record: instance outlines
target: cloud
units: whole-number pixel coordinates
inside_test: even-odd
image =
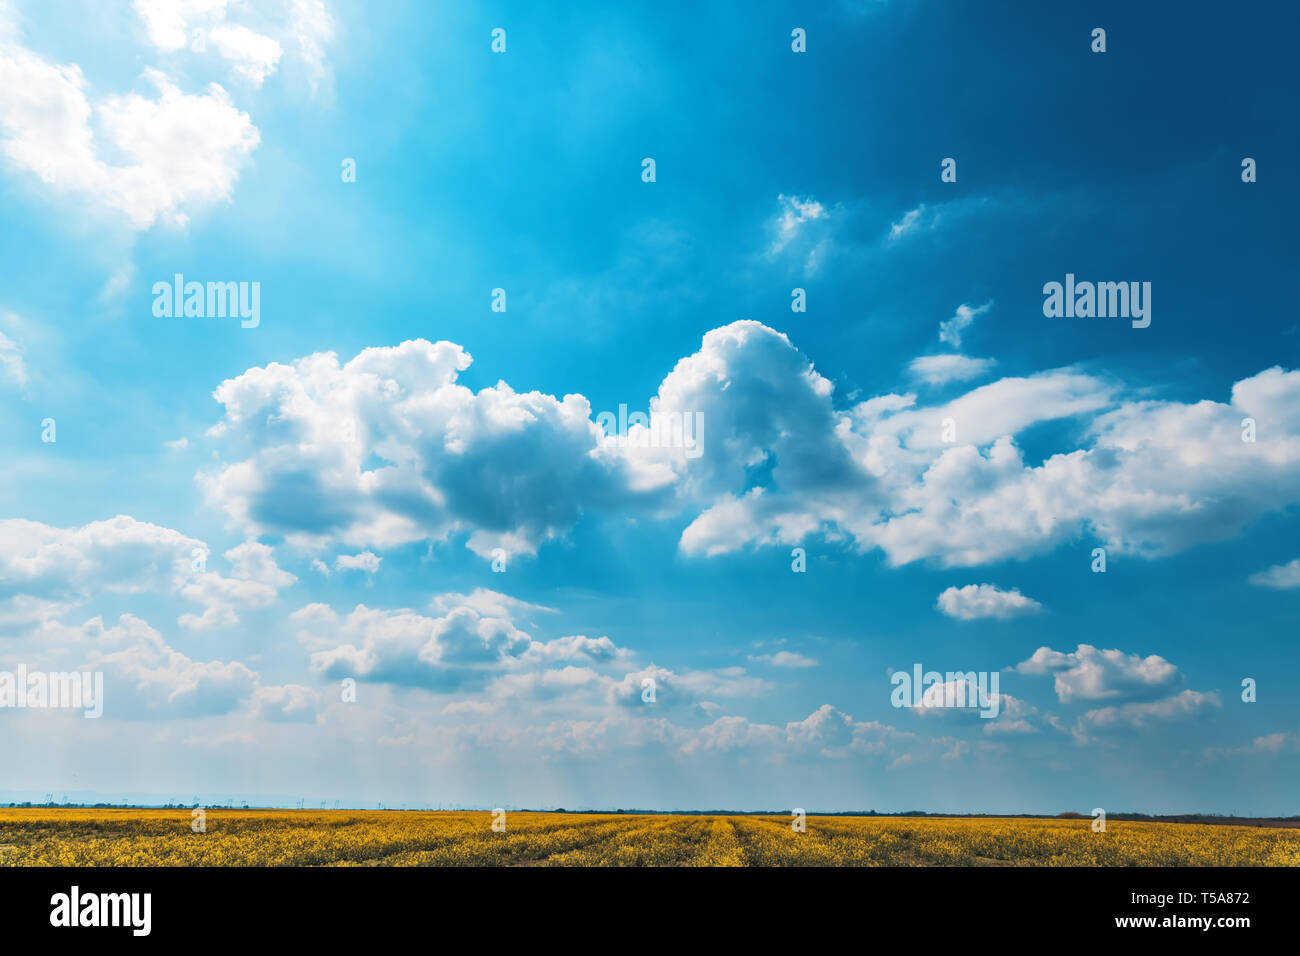
[[[971,325],[976,317],[987,312],[993,306],[991,301],[981,306],[973,308],[964,304],[959,305],[953,317],[941,323],[939,337],[941,342],[949,344],[954,348],[961,349],[963,331]]]
[[[648,402],[652,419],[702,421],[696,455],[677,447],[635,447],[603,432],[584,396],[516,392],[503,382],[475,393],[456,382],[472,359],[458,344],[420,340],[365,350],[343,365],[332,352],[249,370],[216,388],[226,417],[209,432],[218,444],[218,466],[199,475],[206,497],[248,536],[283,535],[295,546],[314,550],[336,543],[376,549],[464,534],[475,553],[534,554],[541,543],[567,534],[582,514],[685,513],[680,549],[688,555],[717,556],[748,546],[801,544],[812,535],[884,552],[892,566],[930,559],[945,567],[966,567],[1041,554],[1067,541],[1089,537],[1114,552],[1156,557],[1235,534],[1250,521],[1300,500],[1300,375],[1272,368],[1233,385],[1231,404],[1125,401],[1118,383],[1072,367],[991,381],[939,404],[919,405],[915,395],[881,394],[840,409],[832,386],[783,334],[751,320],[708,331],[698,351],[679,360]],[[1060,451],[1027,463],[1017,436],[1046,422],[1069,422]],[[1239,440],[1243,415],[1260,423],[1257,443]]]
[[[917,207],[906,212],[898,222],[891,224],[889,235],[891,241],[916,231],[920,228],[921,219],[925,211],[926,205],[922,204]]]
[[[313,91],[326,76],[325,46],[335,38],[336,25],[323,0],[278,0],[250,6],[224,0],[134,0],[133,6],[150,43],[162,54],[175,54],[185,51],[197,56],[210,48],[229,63],[235,74],[257,87],[277,70],[286,48],[305,67]],[[231,18],[237,14],[244,23]]]
[[[49,622],[37,635],[45,649],[58,648],[83,653],[84,665],[77,669],[104,672],[104,714],[105,718],[146,719],[154,715],[169,717],[198,717],[225,714],[239,709],[254,691],[258,675],[239,662],[197,661],[169,646],[158,631],[135,615],[122,614],[115,625],[107,626],[99,616],[75,627]]]
[[[493,677],[503,672],[533,645],[528,635],[515,627],[509,618],[486,616],[471,607],[459,606],[434,619],[409,610],[383,611],[359,605],[341,621],[330,609],[317,605],[301,609],[293,618],[304,626],[299,640],[312,650],[311,670],[323,679],[336,680],[350,677],[363,682],[376,682],[443,692],[482,687]]]
[[[190,41],[190,31],[197,24],[224,17],[229,0],[133,0],[133,6],[144,25],[149,39],[162,52],[174,52],[184,48]]]
[[[1269,369],[1233,385],[1231,402],[1119,401],[1116,383],[1077,369],[1056,369],[990,382],[942,404],[919,406],[914,395],[877,395],[843,411],[835,407],[833,389],[783,335],[756,323],[738,322],[706,334],[701,351],[680,361],[659,390],[660,409],[703,409],[709,428],[702,458],[675,464],[677,490],[687,507],[703,507],[680,537],[687,554],[719,555],[747,545],[797,545],[813,534],[852,541],[860,551],[879,547],[895,566],[929,558],[947,567],[970,566],[1042,553],[1066,541],[1088,535],[1114,552],[1156,557],[1236,534],[1252,520],[1300,501],[1300,416],[1291,414],[1300,399],[1300,372]],[[1068,420],[1083,437],[1035,464],[1025,461],[1016,436],[1040,423]],[[1253,416],[1263,430],[1255,444],[1240,441],[1240,421]]]
[[[766,663],[774,667],[783,668],[809,668],[818,666],[818,661],[810,657],[795,652],[785,651],[780,651],[773,654],[766,654],[748,657],[750,661]]]
[[[259,686],[252,695],[252,708],[255,715],[260,719],[272,722],[301,722],[312,723],[318,721],[317,692],[311,688],[302,685],[286,684],[287,685]]]
[[[1054,675],[1056,696],[1063,703],[1079,700],[1128,699],[1149,699],[1168,693],[1182,681],[1182,675],[1176,667],[1158,655],[1142,657],[1115,649],[1103,650],[1081,643],[1074,652],[1064,653],[1042,646],[1028,659],[1014,666],[1018,673],[1033,675]]]
[[[524,662],[541,666],[576,661],[597,664],[610,664],[626,661],[631,655],[630,651],[619,647],[608,637],[592,638],[581,635],[574,635],[554,639],[546,642],[534,642],[521,658]]]
[[[337,25],[322,0],[289,0],[289,33],[295,44],[300,58],[306,66],[313,91],[317,90],[328,75],[325,66],[325,46],[335,38]]]
[[[206,606],[202,615],[184,614],[177,620],[181,626],[196,630],[232,627],[239,622],[237,607],[259,608],[270,606],[277,599],[279,590],[296,583],[297,577],[280,569],[273,558],[273,549],[256,541],[249,541],[225,552],[224,557],[232,564],[231,577],[225,577],[206,570],[192,574],[179,588],[181,596]]]
[[[613,704],[648,715],[684,706],[698,708],[717,699],[753,698],[770,687],[767,681],[747,675],[743,668],[675,672],[653,664],[631,673],[609,686],[609,700]],[[644,699],[648,680],[653,681],[655,699],[652,705]]]
[[[145,230],[160,220],[184,225],[188,212],[230,199],[240,168],[261,140],[248,115],[235,108],[225,90],[213,82],[200,94],[186,94],[163,73],[147,67],[142,76],[155,90],[154,98],[136,93],[107,96],[92,104],[86,93],[87,82],[78,65],[55,66],[16,44],[0,44],[0,150],[14,169],[35,174],[52,189],[122,214],[133,229]]]
[[[359,570],[371,575],[378,571],[382,559],[370,551],[366,551],[355,555],[337,555],[335,565],[336,570]]]
[[[833,243],[828,223],[831,215],[823,204],[810,197],[806,198],[781,194],[778,198],[779,210],[771,226],[774,237],[768,248],[768,257],[791,256],[799,263],[803,274],[810,277],[818,273]]]
[[[20,593],[79,605],[101,593],[133,594],[148,591],[170,592],[180,587],[188,575],[193,552],[206,552],[205,544],[173,530],[122,515],[112,519],[66,529],[20,519],[0,520],[0,598]]]
[[[963,620],[986,618],[1005,619],[1039,613],[1043,608],[1038,602],[1021,594],[1018,589],[1002,590],[993,585],[981,584],[961,587],[949,587],[938,596],[937,607],[945,615]]]
[[[795,196],[786,196],[782,194],[777,197],[782,209],[777,219],[776,230],[777,235],[772,247],[773,252],[780,252],[799,234],[800,228],[804,223],[827,218],[827,212],[822,204],[810,198],[802,198]]]
[[[226,446],[249,455],[200,477],[208,499],[251,535],[281,534],[300,547],[315,548],[334,542],[382,548],[422,539],[444,540],[454,533],[469,533],[468,547],[488,558],[497,547],[511,554],[533,554],[540,543],[567,532],[585,507],[611,506],[643,496],[631,489],[634,451],[598,453],[605,437],[583,395],[567,395],[561,400],[539,392],[517,393],[503,382],[475,393],[455,381],[473,360],[459,345],[415,340],[396,347],[367,349],[342,366],[333,353],[311,355],[288,366],[274,363],[223,382],[214,393],[226,416],[210,433]]]
[[[1204,750],[1203,755],[1206,759],[1211,761],[1225,757],[1287,754],[1300,752],[1300,733],[1286,732],[1273,732],[1268,734],[1257,736],[1248,745],[1231,748],[1210,747]]]
[[[741,716],[721,716],[703,727],[692,730],[670,725],[662,729],[685,755],[725,753],[744,754],[776,761],[817,759],[834,760],[873,758],[881,761],[891,770],[926,762],[960,757],[969,751],[970,746],[949,736],[929,738],[875,721],[859,721],[830,704],[823,704],[805,718],[779,725],[755,723]]]
[[[255,86],[260,86],[274,71],[282,53],[281,44],[274,39],[239,25],[222,24],[212,29],[209,34],[212,44],[223,57],[231,61],[236,72]]]
[[[42,602],[43,616],[57,615],[105,594],[175,594],[206,607],[202,615],[183,614],[179,623],[194,630],[227,627],[238,623],[236,607],[264,607],[274,602],[279,590],[297,579],[276,567],[270,547],[251,541],[225,552],[232,565],[231,578],[206,569],[208,545],[174,530],[121,515],[74,528],[60,528],[21,519],[0,520],[0,605],[21,598]]]
[[[985,375],[996,365],[996,360],[985,358],[972,358],[958,354],[938,354],[914,358],[908,368],[912,377],[931,385],[941,385],[956,381],[965,381]]]
[[[235,578],[256,582],[275,588],[289,587],[297,581],[297,577],[279,568],[274,559],[274,553],[271,547],[256,541],[248,541],[225,552],[224,556],[232,565],[231,575]]]
[[[1093,734],[1143,729],[1154,724],[1169,723],[1193,718],[1201,715],[1210,709],[1218,709],[1221,705],[1217,694],[1185,690],[1178,694],[1159,701],[1130,703],[1118,706],[1111,706],[1089,711],[1079,719],[1075,736],[1083,739]]]
[[[1252,585],[1277,589],[1290,589],[1300,587],[1300,559],[1295,559],[1285,564],[1277,565],[1253,574],[1248,578],[1248,582]]]

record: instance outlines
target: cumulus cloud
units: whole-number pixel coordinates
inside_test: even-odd
[[[1068,367],[992,381],[938,404],[920,405],[915,395],[883,394],[837,408],[833,387],[784,335],[754,321],[739,321],[706,333],[699,350],[677,362],[649,401],[651,419],[703,421],[697,455],[679,447],[632,447],[596,425],[584,396],[517,392],[504,382],[475,393],[456,382],[471,357],[456,343],[417,341],[366,350],[344,364],[332,352],[249,370],[216,388],[226,416],[211,431],[226,460],[200,477],[207,498],[250,537],[275,533],[308,550],[336,543],[375,549],[463,534],[476,554],[533,554],[545,541],[567,534],[582,514],[685,513],[680,547],[686,554],[715,556],[748,546],[800,544],[812,534],[883,552],[893,566],[928,559],[953,568],[1042,554],[1067,541],[1090,537],[1113,552],[1155,557],[1236,533],[1252,520],[1300,498],[1300,375],[1272,368],[1233,385],[1231,403],[1124,401],[1117,382]],[[1036,464],[1026,460],[1017,436],[1046,422],[1069,423],[1076,439]],[[1240,419],[1253,416],[1261,428],[1257,443],[1240,442]]]
[[[1231,403],[1118,402],[1115,383],[1075,369],[1059,369],[991,382],[940,405],[919,406],[912,395],[879,395],[842,411],[834,407],[831,387],[783,336],[756,323],[736,323],[707,334],[701,351],[681,361],[660,390],[664,406],[704,408],[712,430],[702,459],[683,466],[680,487],[706,506],[681,536],[686,553],[719,554],[750,544],[796,544],[812,533],[851,538],[861,550],[879,546],[894,565],[930,558],[946,566],[968,566],[1042,553],[1068,540],[1089,534],[1111,550],[1155,557],[1235,534],[1254,518],[1300,500],[1300,416],[1289,417],[1300,396],[1300,373],[1271,369],[1233,385]],[[1085,439],[1084,447],[1057,452],[1036,465],[1026,461],[1015,437],[1041,422],[1075,420]],[[1265,429],[1256,443],[1240,442],[1240,420],[1249,414]]]
[[[222,86],[212,83],[200,94],[185,94],[166,74],[147,68],[142,76],[154,90],[153,96],[134,93],[107,96],[92,103],[87,94],[87,81],[78,65],[54,65],[15,43],[0,43],[0,150],[12,168],[38,176],[51,189],[120,213],[132,228],[145,230],[160,220],[183,225],[188,219],[187,212],[229,199],[240,169],[261,139],[247,114],[237,110]],[[177,143],[185,146],[178,160]]]
[[[146,591],[171,591],[180,586],[188,575],[193,554],[206,552],[205,544],[173,530],[122,515],[112,519],[66,529],[22,519],[0,520],[0,597],[21,594],[78,604],[101,592],[128,594]]]
[[[1064,653],[1042,646],[1029,658],[1016,665],[1016,672],[1032,675],[1054,675],[1056,696],[1064,704],[1074,700],[1137,699],[1157,697],[1169,692],[1183,680],[1177,667],[1158,655],[1139,656],[1114,649],[1102,650],[1087,644],[1080,644],[1074,652]]]
[[[324,679],[354,678],[359,681],[387,683],[444,692],[481,686],[505,669],[505,664],[523,654],[532,643],[528,635],[514,627],[510,620],[483,616],[469,607],[459,607],[436,619],[409,610],[383,611],[359,605],[342,620],[313,608],[317,618],[299,611],[296,619],[307,625],[300,639],[306,646],[319,648],[311,654],[311,670]]]
[[[609,637],[591,638],[581,634],[557,638],[546,642],[534,642],[521,658],[526,662],[547,665],[576,661],[597,664],[607,664],[625,661],[632,655],[627,649],[618,647]]]
[[[735,715],[722,716],[701,727],[693,729],[670,725],[660,729],[685,754],[740,753],[776,761],[817,759],[838,760],[869,758],[880,760],[889,771],[929,761],[958,758],[969,752],[969,745],[949,736],[929,738],[876,721],[859,721],[830,704],[823,704],[805,718],[780,725],[757,723]]]
[[[377,573],[382,560],[372,552],[366,551],[355,555],[340,555],[336,557],[335,566],[337,570],[358,570],[370,574]]]
[[[251,541],[225,552],[232,569],[230,577],[206,569],[207,545],[174,530],[123,515],[72,528],[61,528],[21,519],[0,520],[0,606],[24,598],[29,608],[41,607],[43,616],[57,615],[103,594],[173,593],[206,607],[202,615],[184,614],[179,623],[198,630],[237,624],[236,606],[265,607],[274,602],[279,589],[292,584],[297,578],[277,568],[270,547]]]
[[[100,616],[75,627],[49,622],[37,635],[47,650],[52,647],[81,652],[84,663],[80,669],[104,672],[104,716],[108,718],[145,719],[155,715],[171,717],[202,717],[229,713],[240,708],[252,695],[259,676],[240,662],[197,661],[168,645],[161,633],[133,614],[123,614],[115,625],[106,625]]]
[[[1038,613],[1043,607],[1036,601],[1021,594],[1018,589],[1002,590],[991,584],[972,585],[959,588],[954,586],[948,588],[940,594],[937,603],[938,609],[948,616],[964,620],[972,620],[982,618],[995,618],[1004,619]]]
[[[653,664],[624,676],[622,680],[612,683],[607,690],[612,703],[648,715],[683,706],[693,707],[702,712],[707,712],[707,705],[719,699],[755,697],[770,686],[766,681],[749,675],[741,668],[696,671],[690,670],[678,672]],[[654,696],[653,711],[647,705],[646,695],[652,688]]]
[[[562,400],[539,392],[517,393],[503,381],[475,393],[455,381],[473,360],[459,345],[415,340],[396,347],[367,349],[342,366],[333,353],[312,355],[290,365],[270,364],[221,383],[214,395],[225,408],[225,418],[210,431],[225,447],[248,456],[200,477],[209,500],[250,534],[277,533],[306,548],[334,542],[381,548],[421,539],[443,540],[453,533],[466,532],[470,548],[488,558],[497,547],[511,554],[534,553],[540,543],[568,531],[585,507],[607,507],[636,499],[628,459],[634,452],[598,454],[605,437],[583,395],[566,395]]]
[[[278,598],[279,590],[296,583],[297,577],[280,569],[274,560],[272,548],[257,541],[249,541],[225,552],[224,557],[232,565],[229,578],[207,570],[192,573],[178,588],[181,596],[206,606],[202,615],[184,614],[178,620],[182,626],[197,630],[205,630],[233,626],[239,622],[237,607],[259,608],[270,606]]]

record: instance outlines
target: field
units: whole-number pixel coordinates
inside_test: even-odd
[[[366,866],[1014,866],[1300,866],[1300,830],[1242,826],[1110,821],[1104,834],[1091,831],[1091,819],[807,817],[805,833],[795,833],[787,817],[620,815],[509,812],[505,832],[494,832],[489,812],[206,810],[205,832],[193,833],[190,810],[0,808],[0,866],[90,865],[275,866],[361,865]]]

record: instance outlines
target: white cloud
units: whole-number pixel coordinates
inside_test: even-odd
[[[468,532],[468,547],[488,558],[498,546],[511,554],[533,554],[540,543],[568,531],[586,506],[613,506],[645,496],[631,491],[633,452],[599,454],[604,437],[583,395],[567,395],[561,400],[538,392],[516,393],[504,381],[475,393],[455,381],[473,360],[458,344],[417,340],[396,347],[367,349],[342,366],[333,352],[251,370],[221,384],[214,394],[227,413],[210,434],[251,456],[200,476],[208,499],[251,535],[282,534],[301,547],[319,547],[334,541],[375,548]]]
[[[681,361],[660,387],[660,409],[703,409],[709,426],[703,457],[674,464],[677,492],[689,506],[704,506],[680,538],[686,553],[716,555],[747,545],[798,544],[811,534],[848,538],[862,550],[879,546],[894,565],[930,558],[952,567],[1030,556],[1086,534],[1112,551],[1154,557],[1234,534],[1259,516],[1300,501],[1300,414],[1300,373],[1271,368],[1233,385],[1232,403],[1118,402],[1116,384],[1076,369],[1058,369],[988,383],[941,405],[919,406],[914,395],[879,395],[843,412],[834,408],[832,388],[784,336],[756,323],[738,322],[706,334],[701,351]],[[1026,462],[1015,437],[1037,424],[1072,419],[1085,440],[1033,464]],[[1240,441],[1240,420],[1249,415],[1261,425],[1259,442]],[[945,442],[944,421],[951,419],[956,441]]]
[[[925,204],[919,206],[906,212],[901,220],[890,225],[889,239],[894,240],[917,230],[925,210]]]
[[[145,27],[148,38],[162,52],[174,52],[182,49],[192,40],[191,31],[199,25],[218,20],[224,17],[229,0],[133,0],[133,6]]]
[[[938,405],[918,405],[915,395],[877,395],[846,409],[835,408],[833,387],[783,334],[748,320],[707,332],[698,351],[679,360],[648,403],[652,416],[699,417],[703,424],[697,457],[679,448],[625,448],[595,424],[585,397],[518,393],[503,382],[475,394],[455,381],[471,358],[455,343],[418,341],[365,350],[344,365],[331,353],[249,370],[215,390],[227,414],[210,434],[242,456],[200,476],[208,499],[250,536],[285,535],[294,545],[315,550],[333,543],[376,549],[464,533],[476,554],[532,554],[545,541],[566,534],[584,511],[610,514],[678,508],[689,516],[679,542],[686,554],[719,555],[750,545],[799,544],[813,534],[883,551],[893,565],[929,559],[952,568],[1041,554],[1069,539],[1091,538],[1114,552],[1154,557],[1234,534],[1250,520],[1300,500],[1300,414],[1300,373],[1271,369],[1234,384],[1232,404],[1121,401],[1117,383],[1068,367],[989,382]],[[1016,436],[1046,422],[1072,422],[1069,443],[1037,464],[1026,462]],[[1241,443],[1239,423],[1248,414],[1260,423],[1259,442]]]
[[[206,551],[205,544],[175,531],[126,516],[118,516],[110,520],[64,529],[21,519],[0,520],[0,594],[24,594],[79,604],[100,593],[132,594],[147,591],[169,592],[179,587],[188,576],[193,550]]]
[[[249,541],[225,552],[224,557],[232,564],[231,577],[225,577],[210,571],[193,573],[179,588],[181,596],[206,606],[202,615],[184,614],[177,621],[184,627],[197,630],[231,627],[239,622],[237,611],[238,607],[259,608],[270,606],[277,599],[279,590],[296,583],[297,577],[280,569],[275,561],[270,547],[255,541]]]
[[[683,706],[696,708],[719,699],[753,698],[771,686],[765,680],[747,675],[742,667],[700,671],[688,670],[678,672],[651,664],[646,667],[624,675],[622,680],[611,683],[607,689],[610,702],[648,715]],[[655,700],[653,712],[648,708],[643,696],[646,690],[645,683],[648,679],[654,682]]]
[[[0,149],[13,168],[39,176],[50,188],[121,213],[134,229],[147,229],[160,219],[182,224],[188,220],[185,212],[229,199],[240,168],[260,140],[247,114],[235,108],[223,87],[211,83],[201,95],[184,94],[164,73],[147,68],[142,75],[157,92],[153,98],[136,93],[107,96],[92,104],[86,93],[87,82],[78,65],[54,66],[19,45],[0,45]],[[103,157],[112,154],[118,161],[111,163]]]
[[[949,344],[954,348],[961,349],[963,331],[971,325],[976,317],[987,312],[992,307],[992,301],[978,307],[971,307],[964,304],[959,305],[953,317],[941,323],[939,337],[941,342]]]
[[[796,652],[786,651],[779,651],[773,654],[766,654],[748,657],[750,661],[765,663],[777,668],[809,668],[818,666],[818,660]]]
[[[280,44],[274,39],[240,25],[222,24],[211,29],[209,36],[213,45],[223,57],[231,61],[236,72],[256,86],[260,86],[268,76],[274,72],[282,52]]]
[[[982,618],[993,618],[1004,619],[1038,613],[1043,607],[1036,601],[1021,594],[1018,589],[1002,590],[992,584],[971,585],[959,588],[954,586],[948,588],[939,595],[937,606],[945,615],[963,620],[972,620]]]
[[[1167,723],[1193,718],[1221,705],[1217,694],[1185,690],[1180,693],[1159,701],[1129,703],[1118,706],[1111,706],[1089,711],[1079,719],[1076,738],[1085,739],[1092,734],[1116,732],[1122,730],[1141,729],[1153,724]]]
[[[832,238],[829,225],[830,212],[816,199],[782,195],[778,196],[778,212],[771,226],[774,236],[767,252],[768,257],[789,256],[800,264],[800,269],[805,276],[810,277],[818,273],[831,250]]]
[[[259,686],[254,692],[252,698],[252,706],[254,714],[261,719],[273,722],[315,722],[318,718],[318,708],[317,691],[303,685],[287,684],[285,685]]]
[[[368,550],[355,555],[337,555],[335,565],[336,570],[359,570],[372,575],[378,571],[382,559]]]
[[[323,0],[275,0],[255,5],[232,3],[227,0],[134,0],[133,6],[145,29],[147,38],[161,53],[176,54],[187,49],[193,54],[202,54],[210,47],[230,64],[236,74],[258,87],[275,72],[287,47],[305,68],[313,90],[326,77],[325,46],[335,38],[336,25]]]
[[[359,605],[345,618],[340,619],[325,607],[309,605],[293,617],[305,627],[299,639],[312,650],[311,661],[312,672],[330,681],[350,677],[359,681],[384,683],[447,692],[483,686],[492,678],[508,670],[511,662],[525,653],[533,643],[527,634],[515,627],[509,618],[488,617],[469,607],[457,607],[441,617],[431,618],[408,610],[382,611]]]
[[[1028,659],[1015,666],[1018,673],[1034,675],[1054,675],[1056,696],[1063,704],[1075,700],[1138,699],[1158,697],[1169,692],[1183,680],[1177,667],[1158,655],[1142,657],[1115,649],[1103,650],[1081,643],[1074,652],[1064,653],[1042,646]]]
[[[1248,578],[1248,582],[1253,585],[1277,589],[1290,589],[1300,587],[1300,559],[1295,559],[1285,564],[1277,565],[1253,574]]]
[[[158,714],[170,717],[195,717],[229,713],[239,708],[253,693],[258,675],[239,662],[197,661],[169,646],[158,631],[133,614],[123,614],[115,625],[107,626],[99,616],[74,627],[49,622],[38,634],[42,645],[80,653],[85,664],[78,669],[104,671],[104,716],[108,718],[144,718]]]
[[[987,358],[972,358],[958,354],[938,354],[914,358],[909,366],[909,372],[913,377],[931,385],[940,385],[956,381],[965,381],[985,375],[996,365],[996,360]]]
[[[236,607],[266,607],[275,601],[279,589],[297,580],[276,566],[269,547],[252,541],[232,549],[224,555],[233,565],[232,578],[206,569],[207,545],[177,531],[122,515],[111,519],[65,529],[20,519],[0,520],[0,603],[22,597],[57,604],[63,613],[104,594],[174,594],[205,607],[201,615],[186,613],[179,620],[183,626],[195,629],[225,628],[238,622]]]
[[[794,196],[787,196],[783,194],[778,196],[778,201],[781,207],[776,224],[776,235],[771,251],[777,253],[783,250],[799,234],[800,228],[804,223],[827,218],[827,212],[822,204],[813,199]]]
[[[326,76],[324,47],[336,36],[336,23],[322,0],[289,0],[289,34],[296,44],[298,55],[307,67],[313,90],[317,89]]]
[[[275,588],[289,587],[297,581],[297,577],[279,568],[274,559],[274,553],[271,547],[256,541],[248,541],[225,552],[224,556],[232,565],[231,575],[236,578],[257,582]]]

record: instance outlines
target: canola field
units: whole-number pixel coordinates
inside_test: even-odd
[[[503,833],[493,831],[491,812],[334,811],[206,809],[200,833],[189,809],[0,808],[0,865],[261,866],[685,866],[1300,866],[1300,830],[1241,826],[1109,821],[1105,832],[1092,832],[1092,819],[806,817],[806,832],[794,832],[789,817],[601,814],[509,812]]]

